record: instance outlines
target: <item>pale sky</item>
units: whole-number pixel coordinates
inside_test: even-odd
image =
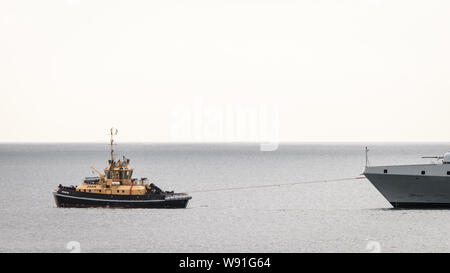
[[[281,141],[450,141],[450,1],[373,0],[349,1],[328,0],[294,1],[273,0],[259,1],[238,0],[232,1],[198,0],[176,1],[113,1],[109,0],[31,1],[1,0],[0,5],[0,142],[66,142],[107,141],[108,129],[112,126],[118,128],[120,141],[172,142],[177,141],[261,141],[264,129]],[[240,132],[246,127],[250,132]]]

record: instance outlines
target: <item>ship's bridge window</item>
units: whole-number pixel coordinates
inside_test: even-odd
[[[123,171],[119,171],[119,179],[123,179]]]
[[[388,172],[388,170],[386,169],[384,169],[384,173],[387,174]]]
[[[425,171],[421,171],[421,174],[424,175],[427,173]]]
[[[124,179],[128,179],[128,171],[124,171]]]
[[[113,177],[113,172],[112,171],[108,171],[107,174],[107,179],[112,179]]]
[[[450,171],[447,171],[447,175],[450,175]]]

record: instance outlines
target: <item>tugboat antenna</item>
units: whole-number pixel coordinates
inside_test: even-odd
[[[114,142],[114,135],[117,135],[118,131],[118,130],[113,127],[110,130],[110,141],[111,163],[112,165],[114,162],[114,152],[113,148]]]

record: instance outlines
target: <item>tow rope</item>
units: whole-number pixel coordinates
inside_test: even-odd
[[[258,185],[252,186],[235,187],[225,188],[211,189],[203,190],[189,191],[189,193],[211,192],[220,191],[241,190],[259,188],[264,188],[282,186],[289,186],[303,184],[327,183],[330,182],[348,181],[361,179],[365,179],[365,177],[363,176],[356,176],[358,177],[343,178],[335,179],[317,180],[298,182],[289,183],[273,184]]]

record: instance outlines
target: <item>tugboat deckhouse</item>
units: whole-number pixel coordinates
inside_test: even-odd
[[[60,185],[53,193],[57,207],[111,207],[134,208],[185,208],[192,197],[184,193],[175,193],[172,191],[164,191],[152,183],[148,184],[146,178],[137,179],[133,177],[133,169],[129,167],[130,159],[123,157],[122,160],[115,161],[113,148],[114,142],[114,137],[117,133],[117,129],[111,128],[111,138],[110,142],[111,148],[111,159],[108,160],[109,166],[104,169],[104,174],[93,167],[90,167],[99,175],[96,177],[86,177],[83,184],[76,186],[64,186]]]

